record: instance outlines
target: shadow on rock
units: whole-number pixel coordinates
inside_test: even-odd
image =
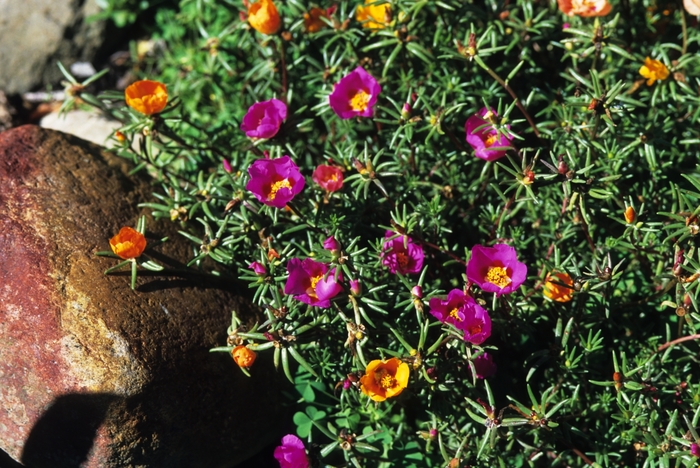
[[[32,429],[26,441],[20,461],[29,468],[77,468],[87,461],[91,449],[98,429],[106,418],[108,410],[111,404],[120,399],[117,395],[106,393],[96,393],[90,394],[76,393],[59,396],[38,420]]]

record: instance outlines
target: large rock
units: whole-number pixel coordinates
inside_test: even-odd
[[[102,153],[98,147],[71,136],[27,125],[0,134],[0,359],[0,448],[29,467],[231,467],[280,436],[280,385],[270,363],[260,359],[252,370],[253,378],[245,377],[226,353],[209,353],[208,348],[225,343],[225,332],[233,308],[251,324],[256,318],[254,307],[231,292],[237,284],[206,276],[140,275],[136,293],[130,289],[128,275],[103,276],[103,271],[117,262],[113,259],[93,256],[96,251],[109,249],[108,240],[123,225],[134,225],[139,212],[135,205],[147,198],[152,189],[147,183],[126,177],[129,168],[121,159]],[[172,239],[154,249],[158,262],[179,269],[192,253],[169,220],[161,224],[149,221],[147,237],[152,240],[168,235]]]
[[[61,76],[55,61],[60,60],[67,66],[77,60],[92,61],[105,42],[107,34],[107,24],[103,21],[86,22],[86,18],[100,12],[96,0],[0,0],[0,84],[1,89],[11,94],[25,92],[43,84],[57,83]],[[113,31],[109,32],[113,39]]]

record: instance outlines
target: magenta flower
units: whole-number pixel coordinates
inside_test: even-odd
[[[500,136],[490,120],[497,117],[496,112],[485,107],[478,112],[467,119],[465,126],[466,136],[466,140],[475,151],[476,157],[489,161],[494,161],[503,157],[506,153],[505,147],[509,147],[512,141],[501,132]]]
[[[692,443],[691,446],[690,451],[691,449],[691,454],[696,457],[700,457],[700,445],[699,447],[697,443]]]
[[[344,177],[342,172],[338,167],[327,165],[319,165],[314,171],[312,175],[312,180],[325,190],[329,192],[334,192],[340,190],[343,185]]]
[[[376,80],[359,65],[357,68],[345,76],[335,85],[333,90],[329,97],[329,104],[333,111],[342,119],[349,119],[356,116],[369,117],[373,116],[373,107],[377,101],[377,97],[381,91],[381,87]]]
[[[330,299],[340,293],[343,289],[338,283],[335,278],[335,269],[332,269],[324,280],[324,277],[328,271],[328,265],[313,260],[309,258],[302,260],[295,258],[291,258],[287,265],[287,270],[289,274],[284,290],[285,294],[292,295],[298,300],[307,304],[324,308],[330,307]],[[338,281],[342,281],[342,274],[338,273]]]
[[[454,289],[449,292],[446,301],[436,297],[431,298],[429,302],[430,313],[443,323],[448,323],[453,325],[460,330],[464,330],[464,326],[466,317],[466,312],[465,304],[470,297],[465,295],[463,291],[459,289]]]
[[[340,250],[340,245],[336,239],[335,240],[334,236],[329,236],[323,243],[324,250],[325,249],[331,251],[336,251]]]
[[[463,324],[459,328],[464,330],[464,340],[476,345],[483,343],[491,335],[491,320],[486,310],[481,307],[473,298],[469,297],[465,303],[465,319]]]
[[[381,257],[383,265],[387,266],[392,273],[398,273],[402,274],[417,273],[421,270],[424,258],[424,253],[421,246],[412,242],[411,238],[404,236],[400,236],[390,239],[395,234],[391,231],[386,231]]]
[[[525,281],[527,273],[527,266],[517,260],[517,255],[514,248],[505,244],[497,244],[492,247],[485,247],[477,244],[473,247],[471,257],[467,265],[466,272],[468,280],[476,284],[483,290],[489,292],[495,292],[497,296],[510,293],[515,290]]]
[[[278,208],[282,208],[298,194],[304,187],[305,181],[296,164],[287,156],[274,159],[258,159],[248,169],[250,179],[246,186],[247,190],[253,193],[258,200],[266,205]]]
[[[476,374],[477,379],[484,379],[495,375],[497,368],[496,364],[493,361],[493,356],[486,352],[478,356],[473,362],[475,368]]]
[[[274,456],[280,464],[280,468],[308,468],[309,463],[303,442],[295,435],[290,434],[282,437],[282,444],[274,449]]]
[[[249,268],[253,270],[255,274],[260,275],[265,275],[266,273],[266,268],[260,263],[255,261],[255,262],[250,263]]]
[[[287,107],[282,101],[275,99],[271,99],[267,101],[257,102],[250,107],[244,117],[240,127],[242,131],[244,131],[248,137],[255,138],[264,138],[266,139],[274,137],[277,133],[282,123],[287,118]]]

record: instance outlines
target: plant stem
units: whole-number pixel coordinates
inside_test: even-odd
[[[674,345],[682,342],[700,339],[700,334],[693,334],[695,335],[691,335],[680,338],[677,339],[666,343],[660,346],[657,350],[657,352],[660,352]]]
[[[684,8],[680,8],[681,19],[682,31],[682,48],[681,55],[685,55],[687,51],[688,39],[687,26]]]

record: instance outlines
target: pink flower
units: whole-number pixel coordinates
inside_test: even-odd
[[[344,177],[342,172],[338,167],[327,165],[319,165],[314,171],[312,177],[313,181],[319,185],[320,187],[329,192],[334,192],[342,189]]]
[[[324,277],[328,271],[328,265],[313,260],[309,258],[302,260],[295,258],[291,258],[287,265],[287,270],[289,274],[284,290],[285,294],[294,295],[296,299],[307,304],[324,308],[330,307],[330,299],[334,297],[342,291],[342,287],[336,282],[335,275],[335,269],[332,269],[324,280]],[[342,275],[338,273],[338,281],[342,281]]]
[[[329,236],[323,243],[324,250],[325,249],[331,251],[336,251],[340,250],[340,245],[336,239],[335,240],[334,236]]]
[[[506,148],[511,144],[511,140],[503,134],[498,134],[491,120],[497,117],[496,112],[485,107],[476,114],[468,118],[465,125],[466,136],[466,140],[475,151],[476,156],[487,161],[494,161],[506,155]]]
[[[387,266],[392,273],[398,273],[402,274],[417,273],[421,270],[423,264],[424,256],[423,250],[421,246],[412,242],[410,238],[406,236],[400,236],[390,239],[388,239],[395,235],[392,231],[386,231],[381,257],[383,265]]]
[[[255,274],[260,275],[265,275],[266,273],[266,268],[261,263],[257,262],[252,262],[249,266],[249,268],[253,270]]]
[[[248,169],[250,180],[246,186],[247,190],[253,193],[258,200],[266,205],[278,208],[282,208],[298,194],[304,187],[305,181],[296,164],[287,156],[274,159],[258,159]]]
[[[497,368],[496,364],[493,361],[493,356],[486,352],[478,356],[473,362],[475,368],[476,374],[477,379],[484,379],[495,375]]]
[[[449,292],[446,300],[435,298],[431,298],[429,302],[430,309],[430,313],[443,323],[448,323],[454,326],[458,329],[464,331],[464,340],[479,345],[491,335],[491,320],[488,314],[471,296],[465,295],[463,291],[459,289],[454,289]]]
[[[700,445],[699,447],[697,443],[692,443],[691,446],[690,451],[691,449],[691,454],[696,457],[700,457]]]
[[[308,468],[309,463],[303,442],[295,435],[290,434],[282,437],[282,444],[274,449],[274,456],[280,464],[280,468]]]
[[[360,66],[359,66],[340,80],[335,86],[329,97],[329,103],[334,112],[342,119],[349,119],[356,116],[369,117],[373,116],[373,107],[377,101],[377,97],[381,91],[381,87],[376,80]]]
[[[255,138],[271,138],[276,135],[282,123],[287,118],[287,107],[282,101],[275,99],[271,99],[267,101],[257,102],[250,107],[244,117],[240,127],[242,131],[244,131],[248,137]]]
[[[469,281],[475,283],[483,290],[489,292],[495,292],[497,296],[510,293],[515,290],[525,281],[527,273],[527,266],[517,260],[517,255],[514,248],[505,244],[497,244],[492,247],[486,247],[479,245],[474,246],[471,257],[467,265],[466,272]]]

